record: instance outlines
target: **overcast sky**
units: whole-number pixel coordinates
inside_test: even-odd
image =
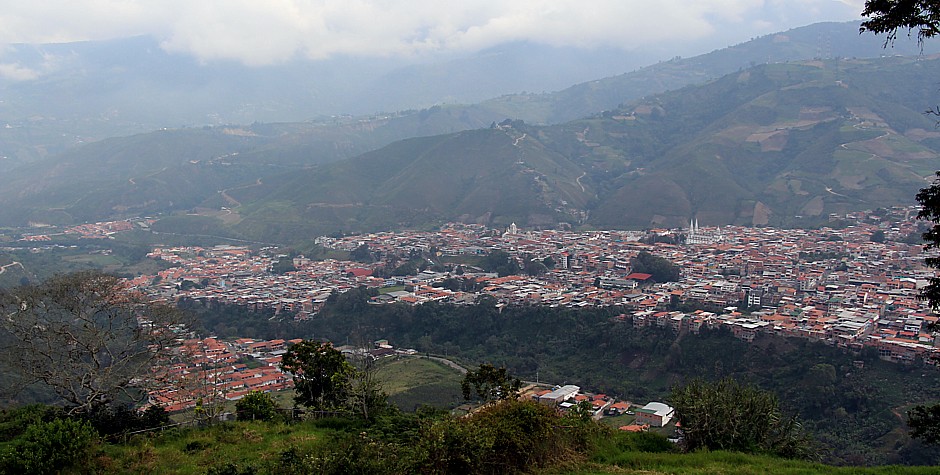
[[[858,19],[865,0],[37,0],[7,1],[0,11],[0,44],[64,42],[114,38],[146,34],[156,36],[168,51],[192,54],[203,60],[232,59],[251,65],[272,64],[299,56],[317,59],[336,55],[407,56],[445,52],[471,52],[510,41],[525,40],[544,44],[632,49],[674,44],[678,54],[691,55],[742,42],[757,36],[822,21],[845,21]]]

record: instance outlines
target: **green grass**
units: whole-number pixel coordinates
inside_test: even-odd
[[[383,390],[388,394],[391,402],[403,410],[410,411],[423,404],[441,408],[453,408],[461,402],[461,395],[460,384],[462,376],[458,371],[431,360],[423,359],[419,357],[401,357],[397,359],[380,361],[377,372],[377,378],[382,385]]]
[[[420,357],[401,357],[396,359],[383,360],[379,362],[377,376],[382,385],[385,392],[391,396],[427,384],[447,382],[453,382],[455,387],[459,388],[462,375],[457,371],[433,360],[424,359]]]
[[[892,466],[870,467],[837,467],[802,461],[784,459],[768,456],[723,452],[699,452],[688,454],[639,452],[635,451],[625,451],[599,457],[595,456],[593,460],[578,467],[557,472],[586,475],[591,474],[667,474],[704,475],[708,474],[735,475],[783,474],[788,475],[833,474],[845,474],[924,475],[937,473],[937,467],[912,467]]]
[[[95,463],[101,473],[205,474],[208,468],[230,462],[242,467],[250,466],[257,467],[269,461],[276,462],[282,453],[293,448],[301,452],[314,448],[328,432],[306,423],[289,425],[258,422],[233,422],[202,429],[183,429],[152,437],[140,436],[122,445],[104,445]]]
[[[385,294],[398,291],[402,291],[406,288],[405,287],[404,285],[397,285],[399,286],[394,286],[386,287],[379,289],[379,293],[381,294]]]
[[[102,444],[84,473],[204,474],[214,467],[233,464],[241,470],[251,467],[258,473],[276,473],[283,454],[292,453],[303,457],[332,442],[330,436],[351,430],[308,422],[292,424],[253,422],[233,422],[200,429],[194,428],[174,430],[161,434],[138,436],[123,444]],[[937,473],[937,467],[837,467],[802,461],[783,459],[770,456],[723,452],[678,453],[672,443],[652,434],[616,434],[600,435],[584,458],[544,473],[559,474],[721,474],[725,475],[774,474],[800,475],[807,474],[832,474],[913,475]],[[389,453],[381,456],[395,457]]]
[[[605,425],[609,426],[614,429],[617,429],[622,426],[634,424],[635,420],[635,415],[630,415],[624,414],[617,416],[606,416],[600,419],[600,422]]]

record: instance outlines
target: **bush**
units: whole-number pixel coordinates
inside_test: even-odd
[[[32,404],[0,412],[0,442],[6,442],[11,441],[22,435],[31,425],[42,422],[49,422],[64,416],[61,409],[51,406],[40,404]]]
[[[597,427],[593,421],[582,423],[564,418],[553,408],[530,401],[506,400],[486,407],[466,418],[456,419],[450,418],[432,423],[425,430],[418,442],[415,452],[415,471],[425,473],[516,473],[553,465],[576,457],[586,445],[586,427]]]
[[[269,394],[257,391],[252,391],[237,401],[236,406],[237,416],[239,420],[249,420],[272,421],[280,418],[277,404]]]
[[[683,447],[689,451],[700,449],[737,451],[751,453],[766,453],[791,458],[811,458],[812,454],[809,438],[803,434],[801,426],[795,418],[784,416],[780,411],[777,397],[773,393],[750,386],[741,385],[730,377],[713,383],[695,380],[684,387],[674,389],[671,397],[681,429]]]
[[[98,436],[89,422],[77,419],[57,419],[49,422],[41,422],[30,425],[22,435],[5,449],[2,455],[0,465],[5,473],[43,474],[51,473],[74,466],[87,459]]]
[[[160,427],[170,423],[169,414],[160,406],[150,406],[145,412],[140,412],[128,405],[116,405],[99,407],[84,416],[101,436],[106,437],[146,429]]]

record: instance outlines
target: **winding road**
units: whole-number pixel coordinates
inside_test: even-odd
[[[14,261],[9,264],[4,265],[0,267],[0,274],[3,274],[6,270],[7,268],[15,265],[19,265],[21,269],[25,270],[25,269],[20,262]]]

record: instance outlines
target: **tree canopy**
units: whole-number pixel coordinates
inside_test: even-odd
[[[643,251],[630,261],[633,272],[644,273],[651,274],[653,279],[657,282],[671,282],[679,280],[680,271],[679,267],[671,262],[667,259],[653,255],[647,252]]]
[[[922,235],[927,249],[940,248],[940,172],[937,172],[937,178],[931,186],[921,189],[916,198],[921,207],[917,218],[933,222],[932,227]],[[921,289],[921,297],[927,300],[933,309],[940,307],[940,278],[934,276],[929,279],[928,285]],[[928,257],[924,260],[929,267],[940,268],[940,258],[934,257]]]
[[[464,398],[468,400],[476,398],[487,401],[513,399],[517,397],[521,386],[520,380],[511,376],[505,367],[496,367],[491,364],[482,363],[477,370],[468,371],[461,383],[461,387]]]
[[[738,451],[752,453],[769,453],[780,456],[805,458],[811,454],[808,438],[802,434],[801,427],[795,418],[783,416],[779,408],[778,399],[773,393],[737,383],[734,379],[726,378],[712,383],[701,380],[694,380],[685,386],[673,390],[670,400],[675,408],[681,430],[684,449],[691,451],[700,449]]]
[[[878,34],[886,34],[886,46],[896,39],[898,30],[908,30],[908,34],[916,29],[918,41],[936,36],[940,31],[940,3],[930,0],[867,0],[862,15],[869,18],[861,24],[860,32],[868,31]]]
[[[290,347],[282,358],[281,369],[293,374],[295,390],[295,402],[312,409],[322,411],[331,411],[339,409],[345,405],[351,390],[351,379],[356,369],[347,361],[344,355],[330,344],[309,340],[305,340]]]

